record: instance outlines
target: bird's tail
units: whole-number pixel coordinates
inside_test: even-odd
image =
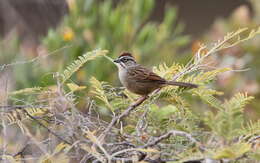
[[[169,85],[179,86],[187,88],[197,88],[198,86],[198,85],[190,83],[181,82],[171,81],[166,81],[166,84]]]

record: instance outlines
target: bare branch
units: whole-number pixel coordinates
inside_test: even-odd
[[[191,134],[189,134],[183,131],[172,130],[168,132],[167,133],[162,135],[158,137],[154,140],[150,142],[149,142],[143,146],[141,146],[141,148],[145,148],[153,146],[157,144],[163,140],[169,138],[171,136],[182,136],[188,138],[191,142],[196,144],[200,144],[196,139],[191,136]]]
[[[26,114],[26,115],[36,122],[37,123],[48,131],[48,132],[56,137],[67,144],[71,145],[73,144],[69,142],[61,137],[46,126],[37,119],[35,118],[31,115],[25,110],[23,110]]]
[[[72,45],[67,45],[65,46],[64,46],[60,48],[53,51],[52,52],[45,55],[40,55],[30,60],[24,61],[19,61],[12,63],[0,65],[0,71],[4,70],[6,68],[17,65],[26,64],[36,62],[36,61],[41,59],[44,58],[49,57],[49,56],[54,54],[62,50],[72,47]]]

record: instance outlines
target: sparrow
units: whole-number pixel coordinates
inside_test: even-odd
[[[124,87],[126,87],[129,91],[142,96],[146,96],[155,90],[162,87],[170,85],[174,86],[178,86],[188,88],[196,88],[199,86],[198,85],[190,83],[183,82],[171,81],[165,79],[156,74],[147,68],[137,63],[135,59],[130,52],[123,52],[118,58],[113,61],[117,65],[118,69],[118,74],[120,81]]]

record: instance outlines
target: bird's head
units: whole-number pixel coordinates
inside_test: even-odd
[[[127,52],[123,52],[123,54],[122,52],[118,58],[114,60],[114,64],[115,62],[116,64],[119,68],[125,68],[133,66],[137,64],[134,58],[131,53]]]

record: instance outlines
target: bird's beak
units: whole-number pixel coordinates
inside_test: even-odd
[[[119,59],[116,59],[112,62],[119,63],[120,62]]]

